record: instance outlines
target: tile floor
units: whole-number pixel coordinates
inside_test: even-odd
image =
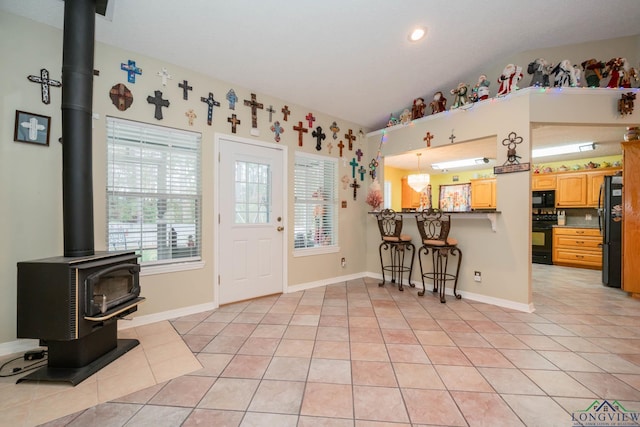
[[[640,304],[619,290],[602,287],[598,271],[534,265],[534,313],[528,314],[470,301],[450,298],[442,305],[434,294],[418,297],[415,290],[407,287],[403,293],[390,286],[379,288],[375,279],[361,279],[320,288],[229,305],[216,310],[170,321],[203,368],[148,387],[141,383],[141,390],[76,412],[71,401],[58,401],[72,414],[44,424],[48,426],[315,426],[386,427],[417,426],[573,426],[571,413],[586,409],[596,400],[618,401],[628,410],[640,412]],[[144,350],[148,358],[158,357],[156,352]]]

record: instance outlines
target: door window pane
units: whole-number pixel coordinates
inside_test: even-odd
[[[270,222],[271,205],[270,182],[271,171],[269,164],[265,164],[253,162],[236,161],[235,166],[235,224],[264,224]]]

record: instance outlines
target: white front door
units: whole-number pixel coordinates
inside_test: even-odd
[[[217,181],[219,200],[219,235],[218,239],[219,263],[219,304],[225,304],[271,294],[283,292],[285,221],[284,214],[286,210],[283,185],[285,149],[279,146],[256,143],[224,136],[219,138],[219,175]]]

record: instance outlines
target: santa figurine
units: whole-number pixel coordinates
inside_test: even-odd
[[[424,115],[426,105],[423,98],[417,98],[413,100],[412,113],[412,120],[419,119],[417,118],[422,118],[425,114]]]
[[[445,111],[446,109],[446,105],[447,101],[442,92],[438,90],[434,95],[433,101],[429,104],[431,109],[432,114],[434,114]]]
[[[554,87],[573,87],[577,86],[577,80],[574,72],[574,68],[569,60],[565,59],[555,66],[552,71],[552,74],[555,74],[554,81]]]
[[[605,69],[605,65],[602,61],[592,58],[581,63],[581,65],[584,71],[584,76],[586,83],[588,87],[600,87],[600,82],[603,77],[603,70]]]
[[[541,87],[549,87],[550,84],[549,77],[551,67],[544,58],[537,58],[532,62],[528,64],[527,72],[532,75],[530,86]]]
[[[619,57],[613,58],[606,63],[605,73],[609,75],[610,79],[607,85],[608,88],[615,88],[619,87],[622,78],[621,73],[622,75],[623,66],[626,61],[624,58]]]
[[[522,67],[512,64],[508,64],[504,69],[502,75],[498,78],[499,88],[496,96],[504,96],[518,89],[517,82],[523,78]]]
[[[455,109],[469,103],[468,95],[468,87],[466,83],[460,82],[456,88],[451,90],[450,92],[454,97],[454,101],[450,109]]]
[[[470,98],[472,102],[476,102],[488,99],[489,97],[489,89],[490,81],[488,80],[486,75],[483,74],[479,76],[478,83],[472,88],[472,92]]]

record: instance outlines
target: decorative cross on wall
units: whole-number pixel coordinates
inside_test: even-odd
[[[354,178],[354,180],[352,184],[349,186],[353,188],[353,199],[356,200],[357,198],[357,189],[361,187],[360,186],[358,183],[356,178]]]
[[[37,118],[31,117],[28,121],[20,122],[20,126],[28,130],[28,139],[35,142],[38,136],[38,131],[42,131],[45,130],[45,125],[39,124]]]
[[[309,130],[311,127],[312,129],[313,123],[316,119],[310,111],[306,117],[305,115],[305,118],[308,122],[308,126]]]
[[[136,62],[132,60],[128,60],[128,64],[121,63],[121,70],[126,71],[127,73],[128,82],[134,84],[136,79],[136,75],[141,75],[142,73],[142,69],[136,66]]]
[[[340,129],[335,121],[334,121],[330,127],[331,132],[332,131],[334,140],[337,139],[337,134],[340,130]]]
[[[118,110],[123,111],[130,107],[133,102],[133,96],[130,90],[124,85],[124,84],[120,83],[113,86],[110,90],[110,98]]]
[[[452,132],[450,137],[449,138],[452,144],[453,142],[454,144],[454,141],[456,137],[454,134],[453,130],[452,128]]]
[[[236,126],[242,123],[240,119],[237,119],[236,114],[231,114],[233,115],[226,120],[230,123],[231,123],[232,129],[232,133],[236,134]]]
[[[235,110],[235,103],[236,103],[238,99],[232,87],[226,94],[226,98],[229,104],[229,109],[234,110]]]
[[[188,100],[188,91],[193,89],[191,85],[190,87],[187,80],[183,80],[183,83],[179,83],[178,86],[183,89],[183,98],[184,100]]]
[[[358,170],[359,175],[360,173],[360,177],[361,181],[364,181],[364,177],[367,171],[367,170],[362,164]]]
[[[50,104],[49,87],[51,86],[56,87],[60,87],[63,85],[60,81],[49,79],[49,74],[48,70],[43,68],[40,73],[40,76],[30,75],[26,78],[32,82],[41,84],[41,99],[44,104]]]
[[[281,111],[283,114],[283,119],[284,121],[288,121],[288,117],[290,114],[291,113],[286,104],[281,110]]]
[[[427,132],[425,138],[422,139],[426,142],[427,149],[428,148],[431,146],[431,141],[434,137],[435,136],[429,133],[431,132]]]
[[[258,103],[256,100],[256,94],[252,93],[251,96],[251,100],[244,100],[244,105],[249,107],[251,108],[252,118],[252,128],[257,128],[257,108],[262,109],[264,108],[262,103]]]
[[[198,117],[197,116],[194,111],[193,109],[189,109],[186,113],[185,111],[185,115],[188,119],[188,122],[190,126],[193,126],[194,122],[194,119]]]
[[[272,120],[272,114],[276,112],[273,108],[273,107],[271,104],[266,110],[269,114],[269,121],[271,124]]]
[[[168,100],[162,99],[162,92],[158,90],[154,91],[154,97],[148,95],[147,99],[148,103],[155,105],[155,112],[154,117],[158,120],[162,120],[163,118],[161,107],[169,107],[170,104]]]
[[[271,131],[275,133],[275,137],[274,138],[276,142],[280,142],[280,136],[283,132],[284,134],[284,128],[282,128],[278,120],[270,127]]]
[[[215,106],[219,107],[221,102],[215,101],[213,93],[209,92],[208,97],[209,98],[201,97],[201,101],[207,104],[208,105],[207,122],[210,127],[212,125],[213,115],[213,107]]]
[[[355,178],[356,169],[359,164],[358,163],[354,157],[351,162],[348,164],[352,166],[352,178]]]
[[[360,148],[358,148],[355,153],[357,157],[359,162],[360,162],[363,155],[363,153]]]
[[[333,145],[330,141],[327,145],[327,148],[330,155],[332,152]]]
[[[319,151],[322,149],[321,143],[326,137],[326,136],[323,132],[321,126],[319,126],[312,132],[312,136],[317,139],[316,140],[316,150]]]
[[[337,145],[339,148],[339,153],[340,157],[343,157],[343,149],[345,146],[342,141],[341,139],[338,145]]]
[[[351,152],[353,149],[353,142],[356,138],[356,136],[352,134],[352,129],[349,129],[347,134],[343,135],[348,139],[348,147]]]
[[[171,76],[166,68],[162,68],[157,74],[160,78],[161,77],[163,87],[167,85],[167,79],[172,79],[172,76]]]
[[[304,128],[302,123],[300,120],[297,126],[293,126],[293,130],[297,131],[298,133],[298,144],[301,148],[303,145],[303,133],[307,133],[309,129]]]

